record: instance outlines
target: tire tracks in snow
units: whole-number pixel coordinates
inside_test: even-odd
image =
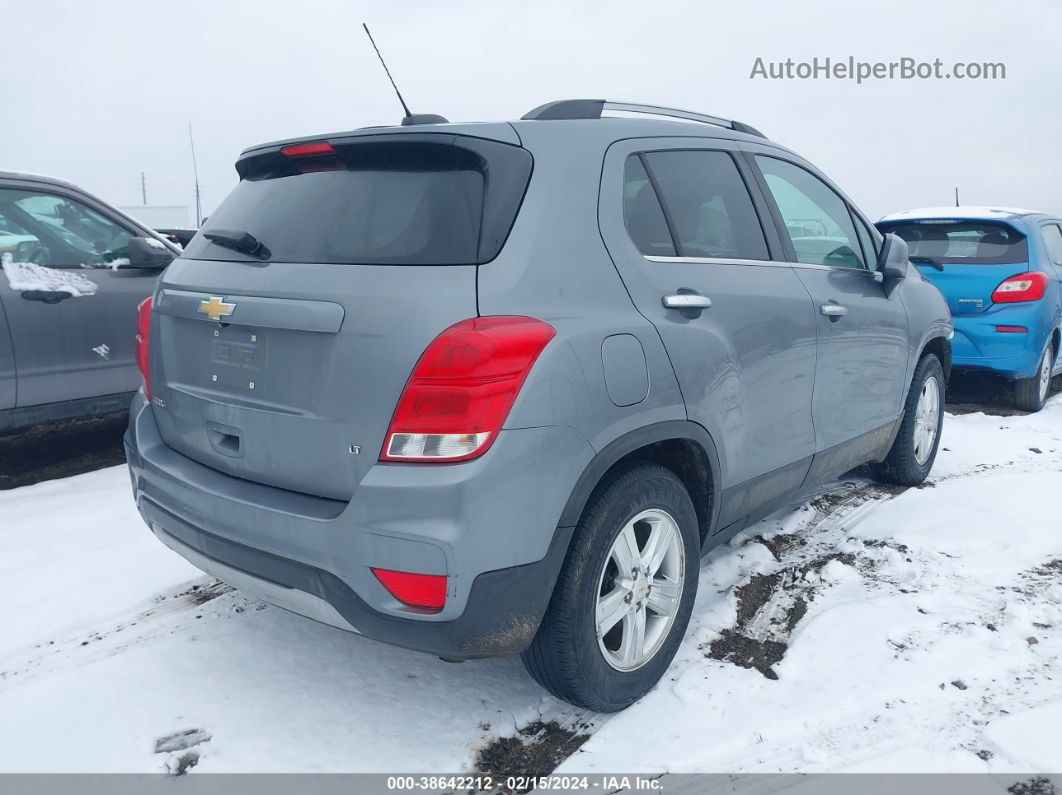
[[[857,476],[812,494],[785,516],[791,529],[783,533],[768,533],[775,521],[750,528],[730,542],[731,548],[763,543],[778,564],[774,568],[750,573],[726,585],[727,593],[750,587],[755,577],[765,578],[748,591],[750,600],[744,621],[735,622],[732,631],[762,645],[769,641],[787,644],[798,632],[803,617],[799,600],[807,603],[821,583],[815,580],[832,560],[848,565],[838,554],[837,544],[847,540],[845,530],[882,504],[907,490],[880,486]],[[206,577],[190,586],[157,595],[153,605],[130,612],[126,617],[13,652],[0,659],[0,692],[49,673],[83,666],[134,647],[186,631],[205,618],[232,618],[267,606]],[[578,710],[546,697],[538,719],[471,751],[470,769],[512,764],[519,768],[497,772],[542,774],[553,770],[608,721],[608,717]],[[891,713],[869,728],[859,714],[806,736],[805,747],[827,749],[840,736],[862,731],[864,740],[857,753],[873,755],[899,741],[904,721],[928,721],[932,716],[922,715],[903,702],[889,708]],[[1002,469],[1015,472],[1040,470],[1047,461],[1038,458],[983,465],[937,477],[922,488],[955,479],[973,477]],[[794,751],[779,750],[768,755],[734,757],[735,770],[775,763],[780,769],[798,770],[808,759]],[[982,714],[972,692],[964,700],[971,715]],[[904,553],[883,543],[877,548],[864,542],[868,550],[891,554]],[[901,586],[886,580],[869,578],[876,588],[893,589]],[[697,662],[678,662],[668,675],[673,677]],[[713,557],[730,552],[724,547],[702,562],[702,570]],[[766,598],[752,597],[758,589]],[[736,658],[726,662],[740,664]]]
[[[910,488],[877,484],[858,474],[812,493],[789,510],[744,531],[729,542],[732,550],[759,543],[769,550],[777,565],[752,571],[732,582],[722,593],[734,593],[737,604],[735,623],[700,645],[704,657],[757,670],[769,679],[776,677],[771,666],[783,659],[817,593],[832,584],[822,576],[832,562],[854,568],[870,592],[869,597],[910,594],[906,580],[894,581],[888,572],[876,570],[889,557],[920,567],[919,582],[933,579],[937,561],[933,553],[920,558],[902,545],[878,539],[851,539],[846,530]],[[992,681],[992,693],[982,686],[963,691],[945,682],[951,703],[922,707],[916,694],[895,694],[879,713],[869,714],[864,706],[818,730],[794,726],[792,742],[765,753],[743,750],[720,762],[720,771],[770,770],[814,772],[818,759],[829,759],[832,767],[844,767],[909,745],[911,725],[921,725],[926,732],[941,732],[959,726],[971,727],[960,737],[960,747],[978,753],[980,727],[1004,710],[1003,704],[1033,707],[1045,701],[1044,691],[1030,692],[1023,684],[1044,681],[1048,665],[1035,662],[1011,673],[1008,681]],[[915,489],[930,489],[947,482],[999,473],[1040,472],[1046,463],[1062,470],[1062,462],[1037,456],[995,463],[984,463],[933,478]],[[1006,608],[989,599],[983,604],[981,622],[986,625]],[[608,723],[609,716],[588,716],[586,733],[592,734]],[[683,665],[677,661],[664,680],[679,678],[687,668],[698,665],[696,659]],[[990,664],[985,671],[967,670],[987,683],[995,671]],[[779,519],[792,523],[783,532],[770,532]],[[721,549],[702,561],[702,568],[717,554],[727,554]],[[1056,695],[1062,696],[1061,681]]]
[[[231,587],[213,578],[205,577],[201,580],[180,586],[173,591],[156,594],[151,605],[105,625],[84,629],[58,639],[41,641],[0,658],[0,692],[43,675],[85,665],[120,653],[135,646],[175,634],[190,627],[203,618],[217,616],[225,617],[256,609],[261,604],[235,592]]]

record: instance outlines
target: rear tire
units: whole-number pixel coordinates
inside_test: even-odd
[[[945,383],[943,369],[936,355],[928,353],[919,361],[905,405],[901,425],[888,455],[883,462],[870,466],[877,479],[883,482],[906,486],[915,486],[923,483],[932,468],[939,445],[945,395]]]
[[[1053,344],[1049,341],[1038,363],[1036,374],[1029,378],[1015,380],[1014,389],[1014,404],[1018,409],[1030,412],[1037,412],[1042,409],[1050,393],[1051,379],[1055,352]]]
[[[529,674],[552,694],[575,705],[598,712],[614,712],[627,707],[651,689],[667,670],[685,634],[696,594],[699,556],[699,528],[696,511],[682,482],[672,471],[652,463],[637,463],[611,474],[597,487],[582,514],[544,619],[530,647],[521,655]]]

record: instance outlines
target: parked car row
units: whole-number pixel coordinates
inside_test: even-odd
[[[1013,375],[1022,405],[1038,409],[1058,359],[1059,291],[1053,240],[1061,222],[1045,215],[999,210],[914,211],[871,223],[841,190],[808,161],[740,122],[667,108],[592,100],[564,100],[544,105],[511,123],[450,124],[438,117],[408,117],[399,125],[252,146],[236,162],[241,181],[156,281],[142,276],[178,253],[151,233],[95,207],[125,234],[91,235],[65,267],[53,255],[49,228],[12,212],[19,257],[46,246],[48,254],[4,263],[20,279],[19,263],[152,283],[138,307],[135,357],[143,382],[133,398],[125,442],[136,506],[155,536],[204,571],[269,602],[346,630],[453,660],[520,654],[530,674],[556,696],[597,711],[622,710],[652,687],[670,664],[691,617],[699,556],[809,490],[861,464],[890,484],[919,485],[934,465],[951,367],[992,367]],[[89,307],[99,294],[70,279],[59,304]],[[67,326],[60,351],[80,337]],[[27,298],[10,287],[2,305]]]

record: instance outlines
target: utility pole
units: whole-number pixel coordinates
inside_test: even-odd
[[[145,206],[147,205],[146,194],[146,179],[145,174],[142,170],[141,175],[142,204]]]
[[[198,178],[195,149],[191,123],[189,121],[188,128],[192,160],[194,181],[196,210],[196,227],[198,228],[202,223],[201,200],[200,188]]]

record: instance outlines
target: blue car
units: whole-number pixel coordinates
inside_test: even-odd
[[[946,297],[954,320],[953,367],[992,371],[1012,380],[1014,404],[1025,411],[1040,411],[1049,395],[1051,377],[1060,373],[1060,331],[1062,308],[1062,220],[1043,213],[1022,209],[961,206],[909,210],[886,216],[877,223],[879,231],[895,233],[909,244],[910,260]]]

